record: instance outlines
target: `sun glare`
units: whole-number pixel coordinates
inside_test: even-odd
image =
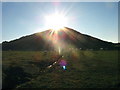
[[[45,19],[46,23],[45,23],[47,27],[55,30],[60,30],[58,29],[62,28],[67,25],[67,19],[64,15],[59,13],[54,13],[56,14],[50,14],[52,15],[45,16]]]

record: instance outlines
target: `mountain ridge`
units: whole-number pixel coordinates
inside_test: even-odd
[[[54,33],[52,29],[48,29],[48,30],[41,32],[35,33],[30,35],[24,36],[14,40],[12,40],[8,42],[7,41],[3,42],[2,43],[2,47],[3,51],[6,50],[4,51],[11,50],[20,50],[24,51],[29,50],[27,51],[32,50],[34,51],[39,50],[53,50],[54,48],[53,42],[55,40],[52,40],[52,41],[48,39],[51,37],[49,37],[51,33],[54,34],[50,36],[52,36],[52,39],[53,39],[57,38],[53,36],[57,36],[55,34],[55,30]],[[58,37],[58,43],[61,44],[60,42],[61,42],[67,46],[69,46],[69,48],[73,48],[74,46],[74,48],[91,49],[96,49],[94,50],[102,48],[105,49],[115,49],[117,48],[113,45],[116,44],[111,42],[101,40],[101,39],[96,38],[86,34],[83,34],[73,29],[66,27],[63,28],[65,29],[60,29],[58,32],[57,39]],[[73,47],[71,47],[72,45]]]

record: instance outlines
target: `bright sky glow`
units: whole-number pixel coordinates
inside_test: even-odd
[[[57,30],[64,27],[65,26],[67,26],[67,16],[66,18],[63,14],[59,13],[55,13],[50,15],[45,16],[45,18],[46,24],[45,22],[46,26],[46,27],[56,30]]]
[[[40,31],[46,30],[51,27],[52,28],[59,28],[63,26],[71,28],[77,30],[82,33],[85,34],[91,35],[92,36],[103,40],[117,43],[118,41],[118,2],[35,2],[37,3],[33,2],[5,2],[3,3],[2,4],[2,41],[0,41],[0,42],[4,41],[8,41],[16,39],[22,37],[20,36],[24,36],[32,34],[38,32],[42,32]],[[46,20],[45,18],[46,16]]]

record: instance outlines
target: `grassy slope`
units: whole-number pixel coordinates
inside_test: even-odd
[[[66,52],[63,53],[64,57],[61,59],[65,59],[68,62],[66,71],[62,70],[62,68],[58,65],[57,65],[53,68],[43,73],[40,73],[39,70],[43,71],[45,69],[39,69],[41,68],[39,64],[33,63],[36,62],[47,61],[45,62],[51,61],[57,57],[57,54],[54,52],[46,52],[48,53],[42,52],[21,52],[13,51],[15,52],[9,51],[4,51],[3,53],[3,82],[6,75],[4,72],[6,70],[11,66],[17,66],[23,68],[24,72],[28,73],[33,76],[29,78],[31,79],[30,80],[23,83],[21,83],[17,85],[15,85],[15,87],[20,88],[28,87],[29,88],[97,88],[101,87],[104,88],[113,87],[117,87],[118,83],[119,83],[118,80],[118,51],[71,51],[70,53]]]

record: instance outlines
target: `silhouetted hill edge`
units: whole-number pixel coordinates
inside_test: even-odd
[[[115,43],[104,41],[100,39],[84,34],[81,33],[73,29],[66,27],[65,26],[66,31],[67,29],[69,33],[67,35],[63,30],[59,31],[60,33],[64,34],[65,38],[62,38],[61,36],[60,40],[65,42],[66,43],[68,44],[66,45],[70,45],[74,46],[74,48],[86,50],[90,49],[91,50],[118,50],[120,47],[120,43]],[[33,35],[29,35],[21,37],[18,39],[13,40],[8,42],[6,41],[2,42],[2,44],[0,44],[0,49],[2,46],[2,50],[5,51],[11,50],[16,51],[33,51],[50,50],[54,50],[54,48],[52,42],[49,42],[43,38],[48,38],[48,33],[49,35],[50,30],[47,30],[42,32],[31,34]],[[73,37],[73,39],[70,38]],[[70,48],[69,46],[68,48]]]

